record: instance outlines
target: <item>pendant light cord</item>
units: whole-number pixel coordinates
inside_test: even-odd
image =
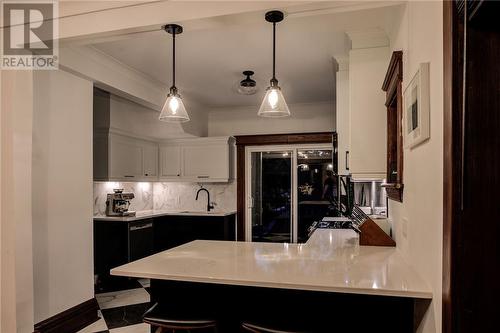
[[[173,62],[172,60],[173,68],[173,86],[175,89],[175,78],[176,78],[175,74],[176,64],[176,58],[175,41],[175,36],[176,36],[175,32],[172,34],[173,38]]]
[[[273,74],[272,81],[276,81],[275,73],[275,69],[276,47],[276,22],[273,22]]]

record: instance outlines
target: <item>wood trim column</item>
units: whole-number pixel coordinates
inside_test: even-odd
[[[245,145],[237,145],[237,232],[236,239],[239,241],[245,241],[246,232],[245,221],[245,199],[246,187],[245,176]]]
[[[444,128],[443,169],[443,228],[442,297],[442,333],[451,333],[453,325],[451,287],[452,255],[452,222],[453,208],[452,203],[453,199],[453,163],[452,106],[453,62],[453,7],[454,5],[452,1],[443,1],[443,89],[443,107],[444,115],[443,124]]]

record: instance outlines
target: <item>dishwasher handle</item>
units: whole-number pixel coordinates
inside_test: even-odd
[[[150,222],[142,225],[140,225],[130,226],[129,230],[131,231],[135,231],[145,229],[154,227],[152,222]]]

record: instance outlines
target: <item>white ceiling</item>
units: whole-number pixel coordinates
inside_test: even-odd
[[[153,1],[138,0],[134,1],[120,0],[108,0],[104,1],[100,0],[59,0],[59,17],[63,17],[82,14],[91,12],[107,10],[115,8],[121,8],[125,7],[138,5]]]
[[[255,105],[260,103],[265,89],[271,77],[272,61],[272,25],[264,20],[262,12],[220,17],[194,22],[182,22],[185,32],[177,37],[177,85],[187,104],[193,103],[209,107],[225,107]],[[292,14],[277,26],[277,76],[288,104],[334,101],[334,74],[332,60],[332,55],[347,54],[349,47],[345,31],[379,28],[389,30],[398,8],[393,6],[380,8],[330,14],[320,11],[312,15],[304,15]],[[171,37],[163,31],[156,31],[129,36],[118,40],[92,44],[95,48],[167,86],[171,84]],[[239,95],[236,91],[237,83],[243,78],[242,70],[255,70],[255,77],[259,90],[256,95],[250,96]]]

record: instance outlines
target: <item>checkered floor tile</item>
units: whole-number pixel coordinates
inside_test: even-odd
[[[150,333],[150,326],[146,324],[142,323],[142,316],[146,310],[150,307],[149,280],[144,279],[138,280],[130,280],[120,284],[99,285],[96,289],[96,298],[100,309],[98,313],[100,319],[77,333],[102,333],[106,332],[113,333]]]

